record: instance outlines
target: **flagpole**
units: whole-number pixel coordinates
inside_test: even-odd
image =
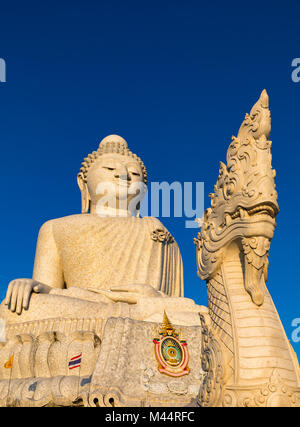
[[[77,395],[76,397],[75,395],[75,399],[73,402],[74,404],[79,402],[79,394],[81,369],[82,357],[82,351],[79,355],[72,358],[70,360],[68,365],[69,369],[79,368],[78,375]],[[73,364],[78,365],[76,366],[72,366]]]
[[[78,401],[79,399],[79,394],[80,380],[81,366],[82,360],[81,358],[81,362],[79,368],[79,374],[78,383],[77,398],[76,400]]]

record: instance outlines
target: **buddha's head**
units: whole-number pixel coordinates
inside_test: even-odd
[[[139,207],[139,202],[144,191],[147,180],[147,173],[144,164],[140,158],[129,150],[127,143],[123,138],[117,135],[109,135],[101,141],[98,150],[88,155],[84,160],[77,178],[82,197],[82,213],[97,212],[99,207],[114,208],[118,210],[129,210],[133,213],[136,209],[131,206]],[[138,200],[134,206],[134,200]]]

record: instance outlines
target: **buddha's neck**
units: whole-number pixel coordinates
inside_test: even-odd
[[[130,217],[134,215],[134,213],[128,210],[117,208],[106,206],[108,207],[94,205],[92,204],[90,209],[90,213],[102,217]]]

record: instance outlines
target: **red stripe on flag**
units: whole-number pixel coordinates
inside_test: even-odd
[[[76,365],[74,365],[70,367],[69,366],[69,370],[79,367],[80,367],[80,364]]]
[[[81,357],[82,355],[82,353],[79,354],[79,355],[72,358],[69,360],[74,360]]]

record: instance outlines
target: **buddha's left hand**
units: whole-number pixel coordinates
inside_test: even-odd
[[[163,295],[162,293],[154,289],[151,285],[143,284],[129,284],[127,285],[111,286],[110,290],[96,289],[89,289],[90,291],[102,294],[111,300],[115,302],[124,302],[130,304],[134,304],[138,303],[139,299],[143,297],[162,297]]]

